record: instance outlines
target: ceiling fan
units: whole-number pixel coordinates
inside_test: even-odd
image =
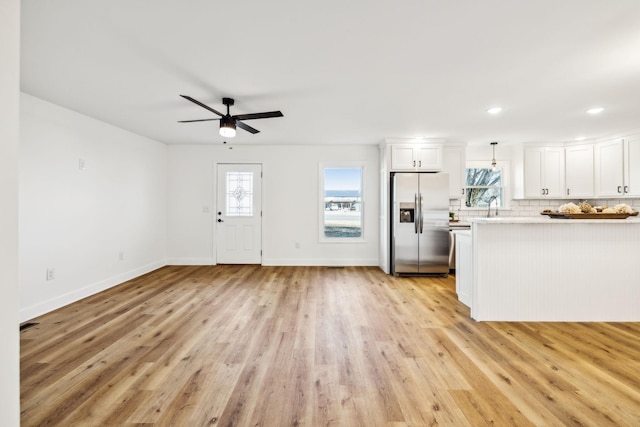
[[[253,134],[260,132],[258,130],[244,123],[243,120],[248,120],[278,117],[283,117],[283,114],[279,111],[233,115],[230,115],[229,107],[234,105],[234,98],[225,98],[222,99],[223,104],[227,106],[227,113],[223,114],[187,95],[179,95],[182,97],[216,114],[220,116],[220,118],[203,119],[179,121],[179,123],[184,123],[220,120],[220,134],[225,137],[234,137],[236,134],[236,127],[238,127]]]

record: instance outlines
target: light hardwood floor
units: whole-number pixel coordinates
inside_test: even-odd
[[[21,333],[21,413],[23,426],[122,426],[127,425],[222,426],[640,426],[640,323],[477,323],[469,318],[469,310],[456,300],[454,278],[397,278],[368,267],[327,268],[305,267],[217,266],[213,267],[166,267],[33,320],[40,324]]]

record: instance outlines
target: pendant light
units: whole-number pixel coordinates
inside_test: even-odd
[[[492,171],[496,171],[497,164],[495,156],[495,146],[499,143],[497,142],[491,142],[490,144],[492,147],[492,155],[493,153],[491,165],[492,167]]]

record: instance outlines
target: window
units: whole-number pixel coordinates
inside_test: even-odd
[[[488,162],[468,162],[465,177],[465,200],[464,204],[466,208],[486,208],[490,205],[506,208],[508,199],[505,184],[508,180],[506,175],[508,168],[503,162],[498,162],[498,167],[494,170],[488,166]]]
[[[362,164],[355,167],[321,167],[321,211],[320,240],[345,241],[357,239],[362,240],[363,236],[362,174],[363,170]]]

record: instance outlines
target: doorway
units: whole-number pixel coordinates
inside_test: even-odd
[[[217,164],[217,209],[215,222],[216,232],[216,260],[218,264],[261,264],[262,260],[262,211],[261,204],[262,164]]]

